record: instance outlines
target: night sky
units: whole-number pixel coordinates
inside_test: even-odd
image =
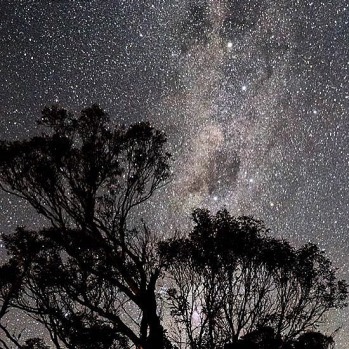
[[[97,1],[57,0],[0,0],[0,113],[1,117],[0,138],[11,140],[29,137],[39,132],[35,122],[44,106],[56,103],[75,112],[96,102],[108,112],[113,122],[129,124],[136,121],[147,120],[168,134],[168,149],[173,155],[173,181],[141,213],[150,219],[152,227],[165,235],[187,226],[191,210],[196,207],[207,207],[213,211],[225,206],[233,215],[248,214],[264,220],[274,236],[283,237],[298,245],[311,241],[323,248],[339,270],[339,276],[349,279],[349,177],[349,88],[349,4],[347,0],[244,0],[219,0],[201,1],[179,0],[101,0]],[[40,222],[33,211],[14,198],[1,194],[0,225],[3,232],[12,232],[17,225],[38,226]],[[338,349],[345,349],[349,340],[348,310],[330,316],[325,329],[329,335],[337,327],[343,325],[343,329],[335,337]],[[24,325],[24,318],[18,317],[18,323]]]

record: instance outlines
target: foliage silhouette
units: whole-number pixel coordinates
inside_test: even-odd
[[[33,338],[26,340],[25,344],[22,347],[22,349],[50,349],[49,346],[46,345],[42,339],[38,338]]]
[[[326,336],[319,332],[307,332],[302,334],[301,334],[295,343],[295,349],[329,349],[334,347],[334,341],[332,337],[330,336]]]
[[[262,327],[245,335],[235,343],[225,344],[224,349],[329,349],[334,347],[334,339],[330,336],[326,336],[318,332],[312,332],[312,331],[304,333],[294,340],[283,341],[281,338],[276,338],[274,329],[270,327]]]
[[[331,338],[312,332],[329,309],[344,307],[347,295],[347,287],[345,281],[338,281],[330,262],[312,243],[295,250],[288,242],[270,237],[263,223],[250,217],[233,217],[224,209],[213,216],[208,211],[197,209],[193,213],[194,228],[186,238],[174,238],[161,242],[137,216],[137,207],[151,198],[170,178],[170,155],[164,151],[166,136],[146,123],[133,124],[128,128],[111,124],[107,114],[95,104],[76,116],[56,106],[44,109],[39,125],[47,131],[27,141],[0,141],[0,188],[28,202],[46,221],[37,231],[19,227],[14,234],[2,235],[9,258],[0,269],[0,348],[46,349],[47,345],[39,338],[23,339],[8,329],[6,316],[13,309],[24,312],[46,328],[55,349],[112,349],[121,348],[162,349],[182,347],[195,349],[244,348],[323,349],[332,343]],[[182,336],[176,336],[176,327]],[[162,284],[161,290],[157,287],[160,280]]]
[[[288,242],[270,237],[263,223],[250,217],[232,217],[225,209],[214,215],[205,210],[196,210],[193,215],[195,226],[189,237],[169,240],[161,243],[159,249],[173,286],[168,292],[168,300],[174,317],[182,333],[186,333],[186,341],[191,348],[213,348],[222,347],[227,343],[237,343],[244,333],[248,333],[245,339],[245,343],[257,334],[264,339],[259,340],[264,343],[268,338],[277,344],[281,340],[286,343],[295,339],[298,335],[314,328],[320,324],[323,314],[331,309],[344,307],[347,296],[347,286],[345,282],[336,280],[335,272],[330,262],[314,244],[308,244],[298,249],[292,248]],[[272,348],[274,344],[270,343],[266,347]]]
[[[146,226],[132,226],[130,216],[134,208],[150,198],[156,190],[166,183],[170,176],[169,163],[170,155],[164,151],[165,135],[144,122],[128,127],[112,126],[106,113],[95,104],[77,116],[57,107],[44,108],[39,124],[47,128],[47,132],[30,140],[0,143],[0,185],[3,190],[25,200],[48,221],[47,227],[35,232],[19,227],[16,234],[3,237],[11,259],[3,268],[14,268],[19,279],[23,282],[12,291],[14,283],[10,280],[1,293],[14,293],[10,305],[28,313],[47,328],[56,347],[79,348],[117,348],[129,341],[138,347],[155,349],[164,347],[164,333],[157,310],[155,285],[160,273],[153,247],[153,236]]]

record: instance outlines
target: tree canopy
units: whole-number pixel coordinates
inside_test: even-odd
[[[2,236],[9,257],[0,268],[0,344],[2,348],[45,349],[49,347],[74,349],[117,348],[161,349],[170,348],[236,348],[246,346],[260,348],[327,348],[333,339],[315,331],[327,311],[345,306],[348,285],[337,277],[329,260],[313,243],[296,249],[286,241],[273,238],[262,222],[250,217],[233,217],[224,209],[214,215],[203,209],[194,210],[193,229],[182,238],[172,237],[162,242],[144,221],[134,219],[138,207],[170,180],[170,155],[165,150],[166,136],[146,123],[138,123],[128,127],[112,124],[107,114],[96,104],[76,115],[57,107],[45,108],[38,122],[47,131],[28,140],[0,142],[0,186],[2,190],[27,201],[46,222],[36,230],[18,226],[16,232]],[[7,316],[13,310],[24,312],[47,330],[52,342],[47,344],[41,338],[21,339],[18,333],[10,328]]]
[[[229,342],[236,343],[245,335],[245,341],[255,333],[263,334],[265,338],[287,343],[293,341],[301,334],[316,329],[325,313],[331,309],[345,306],[347,294],[347,286],[345,282],[336,280],[335,271],[328,260],[315,244],[308,244],[298,249],[294,248],[286,241],[271,237],[268,230],[261,221],[246,216],[232,217],[226,210],[222,210],[213,215],[207,210],[197,209],[193,215],[195,226],[187,238],[174,239],[163,242],[159,245],[160,252],[169,273],[168,277],[172,285],[168,292],[169,305],[182,333],[185,333],[185,338],[190,348],[218,348]]]
[[[146,227],[134,227],[129,224],[128,217],[132,209],[150,198],[156,190],[168,180],[170,173],[168,164],[170,155],[164,151],[165,135],[145,123],[139,123],[126,128],[121,126],[111,127],[107,114],[95,105],[84,110],[77,116],[57,107],[45,108],[39,124],[48,128],[48,132],[29,140],[13,142],[0,142],[0,184],[3,190],[24,199],[49,221],[48,225],[37,232],[19,228],[15,234],[3,237],[12,259],[6,267],[16,269],[20,286],[16,288],[16,296],[11,305],[28,313],[49,330],[52,340],[57,347],[78,348],[115,348],[128,341],[139,347],[148,348],[163,348],[163,331],[156,308],[155,285],[160,273],[152,247],[152,236]],[[7,296],[13,287],[11,282],[4,292]]]

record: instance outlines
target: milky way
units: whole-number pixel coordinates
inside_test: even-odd
[[[286,237],[296,246],[312,240],[325,250],[342,276],[348,278],[349,252],[348,218],[349,196],[348,180],[349,166],[348,70],[349,64],[349,6],[346,0],[320,1],[281,0],[141,1],[59,1],[1,1],[0,54],[1,138],[18,139],[37,133],[35,121],[44,105],[56,103],[75,112],[93,103],[99,103],[115,122],[129,123],[146,119],[167,133],[169,150],[173,155],[173,181],[143,213],[158,217],[151,222],[155,229],[164,231],[185,226],[193,207],[207,207],[213,211],[225,206],[234,214],[249,214],[264,220],[276,236]],[[39,222],[22,203],[3,195],[1,201],[0,223],[6,233],[12,231],[17,224],[33,225]],[[336,336],[338,349],[344,349],[349,338],[345,312],[330,316],[327,332],[341,325],[345,326]]]

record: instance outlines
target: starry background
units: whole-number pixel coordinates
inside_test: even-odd
[[[142,213],[153,218],[151,223],[157,231],[166,232],[187,226],[191,209],[195,207],[207,207],[213,211],[225,206],[235,215],[248,214],[264,220],[275,236],[286,238],[297,246],[310,241],[319,245],[333,261],[341,277],[349,279],[349,215],[349,119],[348,115],[349,91],[349,3],[345,0],[308,1],[298,0],[196,0],[90,0],[18,0],[14,1],[0,0],[0,138],[11,140],[29,137],[38,132],[35,121],[43,107],[55,103],[76,112],[96,102],[107,111],[114,122],[129,123],[146,119],[167,133],[169,150],[173,155],[173,181]],[[41,222],[24,203],[1,193],[0,200],[0,225],[3,232],[12,232],[17,225],[38,226]],[[339,326],[344,326],[336,335],[337,349],[345,349],[349,341],[348,310],[329,315],[326,328],[329,333]],[[27,320],[19,316],[10,320],[26,327]],[[28,326],[25,332],[36,336],[35,327]],[[6,253],[1,246],[0,255],[4,258]]]

